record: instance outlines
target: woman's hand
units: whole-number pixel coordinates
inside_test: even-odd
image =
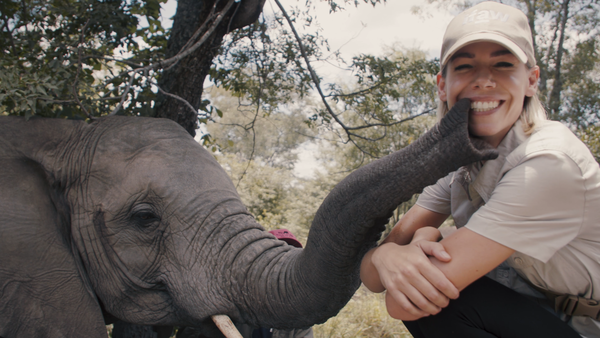
[[[402,246],[390,242],[383,244],[374,250],[370,258],[378,273],[382,286],[387,289],[386,304],[388,311],[392,317],[403,320],[413,320],[433,314],[437,314],[442,308],[448,305],[450,299],[456,299],[459,294],[458,290],[445,276],[439,269],[430,262],[428,256],[435,256],[439,261],[446,262],[450,261],[450,257],[441,244],[436,242],[439,237],[439,231],[431,226],[417,230],[411,244]]]
[[[426,226],[416,230],[410,244],[422,241],[437,242],[442,239],[440,230],[436,228],[430,226]],[[445,251],[441,244],[437,246],[437,249],[441,249],[444,253]]]

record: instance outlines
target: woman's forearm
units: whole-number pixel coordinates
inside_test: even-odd
[[[476,233],[466,228],[461,228],[440,242],[453,259],[444,263],[434,257],[430,257],[431,262],[440,269],[443,274],[461,291],[466,287],[492,270],[513,254],[514,250]]]
[[[364,257],[361,263],[360,275],[362,283],[371,291],[377,293],[383,292],[385,289],[380,279],[379,274],[375,266],[372,261],[372,256],[377,248],[373,248]]]

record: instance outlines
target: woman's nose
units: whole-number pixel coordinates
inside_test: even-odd
[[[476,74],[476,76],[472,84],[474,88],[485,89],[491,88],[495,88],[496,84],[491,71],[487,69],[480,69]]]

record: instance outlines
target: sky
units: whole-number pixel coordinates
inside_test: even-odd
[[[329,7],[326,1],[313,0],[315,4],[315,13],[317,21],[322,29],[321,34],[327,39],[332,50],[339,49],[343,57],[348,61],[353,56],[363,53],[374,55],[381,55],[385,47],[398,44],[406,48],[417,48],[426,52],[429,58],[439,57],[441,44],[445,28],[452,18],[451,14],[437,10],[429,5],[426,17],[416,15],[411,12],[411,7],[424,5],[425,0],[389,0],[385,3],[374,6],[361,2],[359,6],[348,5],[345,10],[337,13],[329,14]],[[315,144],[305,144],[299,154],[299,160],[293,173],[300,177],[310,177],[319,165],[313,154],[315,148]],[[345,76],[343,72],[336,68],[325,64],[312,64],[318,74],[323,77],[325,82],[332,82],[341,77]],[[163,17],[168,18],[172,17],[176,10],[176,0],[169,0],[163,7]],[[304,6],[305,0],[280,0],[286,10],[291,10],[292,6]],[[266,0],[263,11],[267,15],[278,9],[274,1]]]

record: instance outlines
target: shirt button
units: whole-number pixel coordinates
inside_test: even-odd
[[[523,263],[523,259],[519,257],[516,257],[514,260],[517,265],[522,265]]]

